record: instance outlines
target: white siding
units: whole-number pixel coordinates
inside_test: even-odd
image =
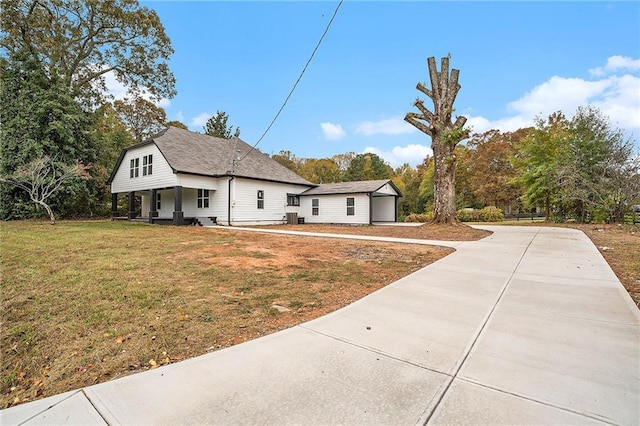
[[[178,173],[176,179],[176,185],[182,186],[186,188],[197,188],[214,190],[218,189],[217,185],[221,178],[215,178],[204,176],[193,175]]]
[[[118,193],[175,186],[177,181],[176,176],[155,144],[151,144],[128,150],[125,154],[124,158],[117,171],[111,184],[111,193]],[[142,168],[143,156],[153,154],[153,166],[151,175],[142,176]],[[139,158],[139,173],[138,177],[130,178],[130,159]]]
[[[173,189],[167,190],[157,191],[157,194],[160,195],[160,209],[158,209],[158,218],[172,218],[173,216],[175,197],[175,193]]]
[[[237,178],[233,180],[232,191],[232,211],[231,213],[232,225],[269,224],[286,223],[286,212],[291,211],[292,207],[287,207],[287,193],[300,193],[306,188],[298,185],[254,180],[250,179]],[[258,190],[264,191],[264,209],[258,209],[258,200],[257,196]]]
[[[394,222],[396,218],[396,214],[395,197],[391,196],[381,196],[377,197],[373,197],[373,209],[372,220],[375,222]]]
[[[210,178],[193,176],[198,179],[190,180],[191,183],[199,186],[194,187],[183,187],[183,193],[182,208],[185,217],[216,217],[219,221],[226,220],[227,212],[227,184],[228,178]],[[209,189],[209,208],[197,208],[197,189]],[[181,178],[182,182],[188,182],[189,180],[185,180]]]
[[[306,223],[334,223],[357,224],[369,224],[369,197],[365,194],[342,194],[338,195],[329,195],[307,196],[301,197],[299,216],[303,216]],[[355,206],[354,216],[347,216],[347,198],[354,198]],[[318,215],[313,217],[312,213],[312,199],[319,199]]]
[[[397,191],[395,191],[393,187],[388,183],[376,191],[376,194],[383,194],[394,195],[398,195]]]

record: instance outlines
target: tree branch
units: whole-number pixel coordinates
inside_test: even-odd
[[[430,136],[432,136],[432,132],[431,128],[426,125],[418,120],[422,118],[421,116],[415,113],[407,113],[404,119],[404,121],[405,121],[412,125],[424,133]]]

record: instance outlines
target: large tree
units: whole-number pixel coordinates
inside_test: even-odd
[[[2,4],[1,19],[2,36],[0,40],[1,46],[6,52],[29,51],[43,63],[49,76],[57,75],[75,94],[94,101],[105,91],[105,75],[112,71],[117,80],[129,88],[146,91],[155,98],[165,97],[170,98],[175,95],[175,79],[168,67],[167,61],[173,52],[170,41],[156,13],[145,7],[140,7],[137,0],[4,0]]]
[[[562,198],[561,167],[569,161],[569,149],[570,123],[560,111],[550,115],[546,121],[540,118],[536,118],[534,128],[528,137],[524,139],[521,150],[514,160],[520,171],[514,182],[522,185],[523,193],[521,198],[527,208],[535,208],[540,206],[544,208],[546,220],[551,220],[554,211],[562,216]]]
[[[393,175],[393,169],[380,158],[377,154],[371,153],[365,153],[363,154],[358,154],[352,159],[343,176],[343,181],[379,180],[377,179],[390,179]]]
[[[421,113],[407,113],[404,120],[431,137],[435,164],[434,189],[434,200],[433,223],[456,223],[455,170],[456,158],[455,149],[458,143],[469,136],[470,131],[464,127],[467,119],[460,115],[452,122],[453,107],[457,94],[461,87],[458,82],[459,70],[453,68],[449,74],[449,56],[441,58],[441,70],[438,71],[434,57],[428,57],[427,63],[431,84],[431,90],[422,83],[417,83],[417,89],[431,99],[434,107],[433,112],[426,108],[422,99],[418,99],[413,103]]]
[[[163,129],[166,125],[166,114],[164,110],[153,103],[139,96],[132,98],[126,98],[122,100],[118,100],[114,102],[114,108],[120,119],[125,125],[135,141],[139,142]]]
[[[321,159],[305,159],[299,167],[297,168],[296,173],[307,180],[314,183],[332,183],[339,182],[341,178],[341,173],[336,163],[332,160],[328,158]]]
[[[213,116],[209,118],[204,127],[204,131],[207,135],[226,139],[230,139],[233,137],[239,137],[240,133],[240,129],[241,128],[237,127],[234,133],[233,126],[227,124],[228,119],[228,115],[223,111],[217,111]]]
[[[28,51],[11,53],[5,58],[0,58],[1,81],[0,90],[0,175],[11,175],[21,166],[44,156],[56,156],[62,163],[73,164],[78,161],[84,164],[94,163],[97,158],[97,152],[89,131],[92,124],[91,116],[81,109],[70,90],[62,80],[55,75],[49,77],[38,59]],[[33,212],[24,194],[13,187],[0,184],[0,218],[5,219],[27,217]],[[66,196],[65,191],[58,191],[51,199],[52,204],[60,204],[58,210],[64,213],[68,211],[61,204],[66,204],[71,210],[74,197]],[[86,186],[87,181],[83,180],[77,185]],[[87,188],[76,188],[76,193],[83,191]]]

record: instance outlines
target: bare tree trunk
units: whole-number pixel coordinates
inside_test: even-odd
[[[453,68],[449,74],[449,56],[441,58],[441,71],[438,72],[434,57],[428,57],[427,62],[431,85],[431,89],[427,89],[422,83],[417,83],[417,89],[433,101],[434,112],[429,111],[424,105],[422,99],[417,99],[414,104],[421,113],[407,113],[404,120],[431,137],[435,163],[434,194],[435,205],[433,219],[434,223],[457,223],[457,219],[455,199],[455,148],[459,142],[469,136],[469,129],[464,128],[467,118],[459,116],[452,122],[453,105],[458,92],[461,87],[458,82],[459,70]]]
[[[32,200],[34,201],[38,204],[44,207],[48,214],[50,219],[51,225],[55,225],[55,217],[53,211],[50,206],[46,203],[38,200]]]
[[[451,161],[453,154],[453,148],[436,140],[437,137],[433,139],[432,145],[434,152],[435,167],[434,174],[434,206],[433,223],[457,223],[457,216],[455,198],[455,161]]]

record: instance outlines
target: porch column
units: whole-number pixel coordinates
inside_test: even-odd
[[[369,225],[372,225],[373,223],[373,195],[372,193],[368,193],[369,203]]]
[[[135,211],[135,192],[129,192],[128,195],[128,219],[134,219],[136,214]]]
[[[152,188],[151,193],[150,206],[149,210],[148,221],[151,225],[153,223],[153,219],[158,216],[157,207],[157,190]]]
[[[395,207],[394,212],[394,222],[398,222],[398,204],[399,198],[398,196],[394,196],[394,203]]]
[[[184,213],[182,210],[182,192],[183,186],[175,186],[174,189],[174,201],[173,224],[176,225],[184,225]]]
[[[117,206],[118,202],[118,194],[116,193],[112,193],[112,205],[111,212],[112,218],[114,218],[118,217],[118,210]]]

